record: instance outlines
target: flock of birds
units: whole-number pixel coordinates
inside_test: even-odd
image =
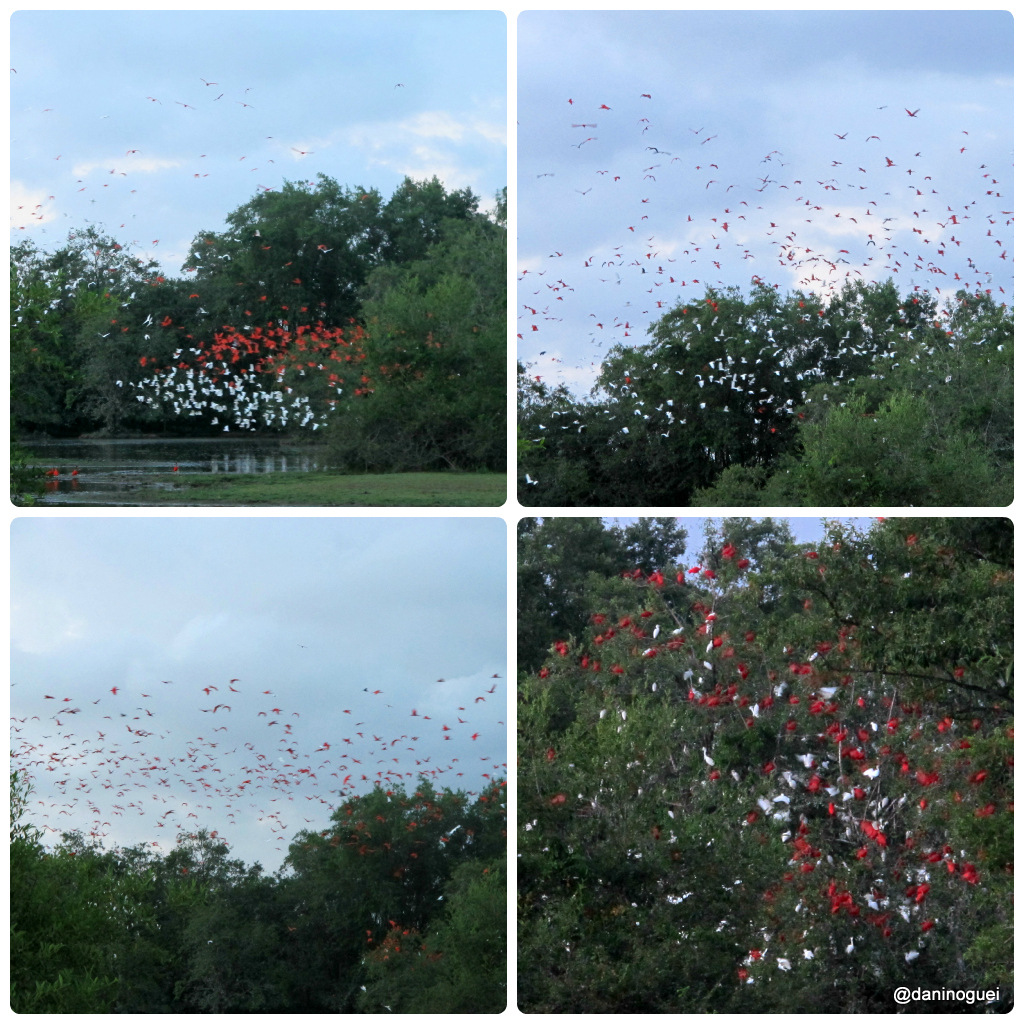
[[[796,914],[813,915],[799,880],[821,866],[834,875],[833,857],[815,846],[823,819],[834,823],[854,860],[877,865],[883,875],[889,848],[915,850],[908,830],[929,805],[940,783],[958,788],[957,799],[975,805],[975,817],[988,817],[1002,809],[978,793],[988,774],[981,757],[972,762],[972,749],[983,725],[979,719],[923,719],[919,706],[899,700],[897,691],[845,676],[847,630],[840,630],[836,639],[818,642],[808,654],[787,646],[788,668],[759,673],[746,661],[763,657],[756,634],[723,631],[713,609],[694,605],[706,617],[692,638],[673,612],[663,633],[651,608],[641,613],[642,624],[632,617],[594,616],[603,645],[589,647],[581,665],[598,670],[598,652],[605,655],[604,671],[636,680],[644,675],[639,659],[669,656],[677,659],[677,676],[688,703],[713,731],[722,717],[753,726],[758,719],[778,722],[780,744],[759,772],[770,783],[738,819],[740,829],[768,823],[791,853],[789,868],[776,893],[781,896],[792,881]],[[870,926],[889,939],[899,918],[926,934],[933,926],[933,871],[957,887],[977,885],[980,873],[966,849],[957,849],[924,830],[913,858],[891,870],[894,885],[830,880],[826,902],[838,928],[849,927],[846,954],[852,954]],[[735,768],[725,769],[726,758],[704,745],[699,748],[706,768],[694,784],[702,789],[745,781]],[[642,759],[625,763],[613,789],[625,778],[642,794],[651,790],[659,770]],[[598,720],[610,720],[621,734],[633,714],[627,702],[599,709]],[[655,839],[675,843],[676,801],[664,810],[672,825],[650,829]],[[598,810],[607,787],[603,783],[593,796],[578,795],[579,814]],[[744,960],[746,969],[768,954],[778,937],[764,932],[764,948]],[[607,648],[618,632],[633,644],[629,660],[623,648]],[[955,767],[936,771],[942,755],[954,756]],[[559,658],[568,657],[568,646],[560,642],[553,646]],[[903,953],[908,964],[921,955],[917,947]],[[548,800],[557,807],[569,802],[563,793]],[[688,573],[715,576],[699,565]],[[808,960],[823,952],[819,947],[803,954]],[[778,970],[790,970],[789,960],[779,959]],[[675,904],[693,894],[666,897]],[[613,650],[623,661],[609,666]],[[952,673],[961,679],[966,671],[958,666]],[[660,586],[657,572],[646,583]]]
[[[270,324],[265,328],[215,333],[212,343],[197,343],[174,352],[170,366],[154,366],[152,374],[129,384],[138,402],[176,417],[201,418],[228,433],[232,426],[242,430],[291,426],[314,431],[324,426],[348,383],[356,396],[372,392],[371,379],[358,367],[366,357],[360,346],[362,330],[322,327],[290,329],[287,324]],[[289,372],[293,379],[310,378],[316,394],[308,394],[289,383]],[[140,358],[143,366],[150,362],[147,357]]]
[[[902,290],[928,291],[946,299],[960,289],[990,291],[997,300],[1006,292],[996,281],[1008,279],[1014,215],[999,171],[977,155],[991,145],[971,138],[970,126],[935,134],[925,109],[884,107],[872,112],[878,131],[857,138],[851,129],[823,130],[812,163],[774,148],[753,164],[746,163],[725,128],[672,126],[659,116],[658,97],[645,93],[604,104],[567,98],[561,137],[555,136],[548,153],[555,170],[520,169],[520,215],[545,223],[543,249],[520,256],[519,356],[537,380],[592,384],[602,355],[615,344],[634,346],[649,324],[701,289],[755,282],[774,287],[779,279],[806,293],[827,296],[847,282],[894,280]],[[599,354],[588,366],[570,365],[573,337],[587,336]],[[600,225],[600,243],[560,236],[569,222]],[[609,223],[610,211],[629,210],[623,223]],[[936,137],[944,138],[942,152],[933,148]]]
[[[192,165],[154,151],[136,138],[140,129],[102,115],[95,144],[102,138],[108,150],[122,154],[101,172],[101,160],[64,151],[51,155],[57,167],[68,169],[63,185],[44,197],[29,189],[38,202],[13,203],[12,234],[44,235],[57,217],[72,218],[80,210],[82,222],[119,236],[149,218],[147,207],[165,205],[158,192],[139,186],[156,171],[172,178],[168,187],[178,191],[199,188],[211,175],[236,182],[239,202],[257,192],[275,191],[274,186],[244,180],[254,172],[276,175],[275,157],[302,162],[316,153],[309,145],[259,133],[279,112],[263,120],[250,87],[232,91],[213,80],[199,78],[181,91],[189,101],[168,95],[139,95],[136,102],[148,109],[170,137],[182,132],[181,118],[197,117],[194,139],[198,152]],[[226,340],[223,332],[208,343],[188,342],[175,353],[173,366],[153,366],[153,373],[129,384],[138,403],[185,418],[202,418],[226,431],[291,426],[315,431],[326,424],[348,382],[356,395],[371,390],[366,375],[337,372],[343,365],[359,359],[358,342],[326,327],[303,337],[282,318],[263,328],[240,330]],[[162,238],[135,238],[127,242],[128,249],[155,261]],[[322,378],[323,386],[295,388],[285,376],[290,371],[300,378]],[[247,151],[238,156],[224,152],[231,138],[247,138]],[[40,118],[58,118],[62,111],[49,107],[31,113]],[[11,68],[12,92],[16,89],[17,68]],[[84,281],[89,288],[101,287],[101,281]],[[171,253],[161,256],[164,264],[177,258]],[[145,327],[152,331],[157,325],[151,317]],[[184,266],[184,273],[196,273],[196,266]],[[396,83],[393,90],[406,91],[405,83]],[[200,323],[206,310],[196,304]],[[324,255],[332,250],[322,243],[318,247]],[[282,254],[282,266],[289,266],[289,255]],[[68,282],[68,291],[80,282]]]
[[[280,853],[298,831],[327,828],[331,811],[346,799],[375,787],[403,786],[408,792],[423,776],[439,787],[478,793],[505,779],[508,765],[487,751],[496,726],[504,730],[503,687],[495,673],[490,686],[439,712],[437,707],[453,691],[424,687],[423,702],[414,708],[392,706],[387,693],[367,685],[342,700],[342,728],[295,710],[288,698],[236,677],[213,685],[160,679],[147,686],[114,686],[99,694],[55,691],[12,701],[11,768],[23,772],[34,786],[26,816],[29,823],[53,835],[78,830],[90,841],[131,845],[139,841],[167,853],[180,833],[193,833],[202,828],[231,842],[243,832],[257,832]],[[485,752],[466,759],[446,753],[453,738],[460,752],[481,740]]]
[[[150,127],[144,133],[152,138],[175,137],[182,132],[181,118],[196,115],[195,142],[209,152],[196,153],[195,163],[186,166],[180,158],[149,150],[138,138],[142,130],[136,123],[122,125],[109,115],[100,115],[97,136],[90,141],[95,148],[100,143],[118,155],[97,159],[92,154],[63,152],[52,154],[52,160],[68,171],[62,178],[65,188],[40,198],[38,202],[14,204],[12,231],[46,233],[44,225],[58,218],[74,220],[85,194],[90,192],[84,221],[107,231],[133,230],[132,221],[147,221],[147,200],[163,204],[159,196],[138,187],[146,177],[158,171],[172,176],[174,189],[187,189],[215,175],[243,181],[249,193],[254,187],[238,177],[238,171],[277,174],[274,154],[301,161],[314,153],[275,137],[258,135],[260,122],[256,106],[248,101],[253,87],[245,87],[239,96],[222,91],[218,82],[200,78],[190,86],[182,85],[192,102],[164,96],[138,95],[137,104],[150,109],[158,135]],[[151,259],[157,259],[162,238],[134,237],[126,244]],[[248,139],[251,153],[229,155],[218,147],[240,135]],[[66,116],[66,112],[48,106],[28,114]],[[256,182],[256,191],[273,191],[275,187]],[[16,68],[12,68],[12,93],[16,94]],[[127,116],[122,96],[117,102]],[[41,180],[52,179],[52,174],[39,175]],[[163,259],[175,261],[174,252]],[[23,114],[20,123],[30,124]],[[114,166],[105,167],[103,159]]]

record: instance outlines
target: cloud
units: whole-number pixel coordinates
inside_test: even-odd
[[[76,163],[71,170],[76,177],[84,177],[97,170],[110,174],[151,173],[182,166],[183,160],[143,156],[139,154],[129,153],[122,155],[109,157],[98,160]]]
[[[460,142],[474,136],[497,145],[505,146],[505,125],[497,122],[489,122],[483,119],[461,120],[444,111],[425,111],[395,124],[394,130],[400,133],[429,138],[441,138]]]
[[[504,124],[479,118],[460,119],[444,111],[425,111],[400,121],[368,122],[355,126],[346,133],[346,141],[365,152],[379,164],[406,158],[409,150],[419,154],[431,154],[431,161],[436,159],[435,154],[447,154],[449,159],[453,158],[456,147],[448,144],[458,144],[458,150],[464,152],[466,147],[481,143],[489,146],[506,144]],[[429,140],[436,145],[428,146],[417,140]]]
[[[193,657],[197,649],[206,645],[215,646],[216,638],[229,635],[230,618],[224,612],[214,615],[201,615],[191,618],[177,633],[168,645],[168,655],[176,661],[183,661]]]
[[[50,203],[53,198],[42,189],[32,188],[19,181],[12,180],[10,187],[10,222],[12,229],[21,229],[29,226],[34,227],[55,220],[58,214]]]

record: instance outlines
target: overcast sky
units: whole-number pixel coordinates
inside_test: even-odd
[[[489,779],[506,776],[506,526],[498,518],[35,518],[18,518],[12,524],[12,747],[15,767],[28,767],[36,788],[28,819],[39,827],[101,832],[105,846],[158,842],[162,851],[172,849],[178,829],[219,829],[237,857],[276,869],[298,830],[326,828],[340,792],[367,792],[377,779],[415,785],[418,773],[430,774],[438,788],[479,792]]]
[[[321,172],[347,186],[377,188],[388,198],[406,175],[418,181],[437,175],[449,189],[469,187],[490,207],[495,193],[506,184],[506,20],[502,12],[440,11],[18,11],[11,19],[12,241],[28,236],[45,248],[66,239],[68,231],[92,223],[139,254],[159,260],[165,271],[178,274],[192,238],[201,231],[222,229],[226,215],[251,199],[257,190],[315,178]]]
[[[895,280],[903,291],[990,287],[998,300],[1012,302],[1012,18],[1008,12],[560,12],[525,12],[518,20],[518,248],[520,357],[546,382],[586,390],[611,344],[643,342],[649,324],[680,300],[702,297],[706,286],[738,286],[746,293],[754,276],[783,290],[823,291],[846,280]]]

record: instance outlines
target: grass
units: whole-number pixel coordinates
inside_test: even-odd
[[[475,472],[367,474],[353,475],[320,472],[313,473],[209,474],[168,474],[154,479],[155,489],[147,489],[150,500],[139,501],[140,505],[232,506],[318,506],[322,507],[365,506],[383,507],[406,506],[498,507],[508,499],[506,474]]]

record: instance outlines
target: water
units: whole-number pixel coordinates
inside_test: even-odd
[[[45,505],[97,504],[108,505],[136,505],[159,501],[161,491],[174,489],[172,473],[202,473],[245,474],[279,472],[314,472],[328,468],[324,449],[273,438],[249,438],[78,439],[20,442],[34,463],[58,474],[46,477],[46,490],[39,503]]]

